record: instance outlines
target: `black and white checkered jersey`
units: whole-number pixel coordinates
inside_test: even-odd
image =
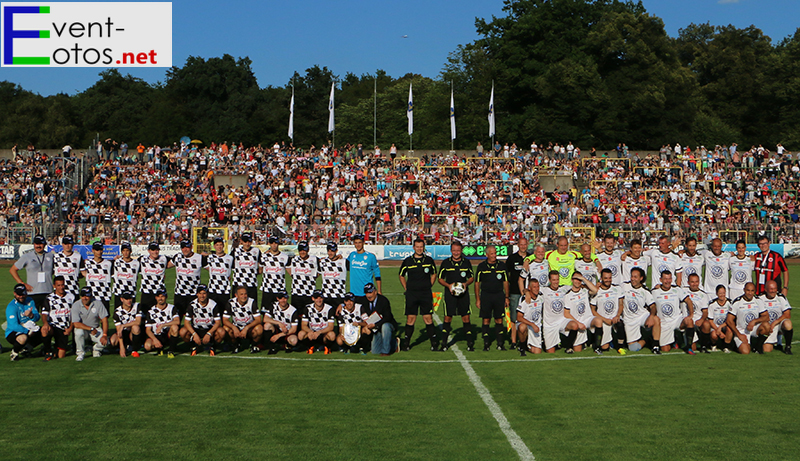
[[[273,320],[282,323],[287,329],[291,329],[293,326],[297,326],[299,321],[299,313],[295,307],[288,303],[286,309],[281,309],[279,304],[277,302],[273,304],[271,311],[267,312],[266,315]]]
[[[208,256],[206,266],[209,273],[209,280],[208,287],[209,293],[220,295],[224,294],[226,295],[230,293],[230,287],[231,273],[233,266],[233,257],[227,254],[220,256],[213,254]]]
[[[358,303],[354,303],[354,308],[352,312],[347,310],[346,308],[342,308],[339,318],[339,325],[343,326],[347,324],[352,324],[361,322],[367,320],[369,316],[363,311],[363,306]]]
[[[118,296],[124,291],[129,291],[133,293],[136,293],[137,280],[141,265],[139,259],[133,259],[128,262],[121,258],[114,261],[114,267],[112,277],[114,281],[113,293]]]
[[[54,327],[65,330],[71,325],[71,307],[75,300],[74,295],[68,292],[62,297],[53,292],[47,296],[46,301],[42,309],[42,314],[47,314],[49,324]]]
[[[142,256],[139,258],[140,264],[140,271],[142,276],[141,293],[154,294],[160,288],[166,289],[164,282],[165,274],[169,260],[169,258],[163,255],[159,255],[157,259],[153,260],[148,256]]]
[[[317,257],[309,254],[304,261],[299,255],[293,257],[290,264],[290,268],[292,276],[292,294],[298,296],[311,296],[316,288],[316,280],[319,266]]]
[[[307,305],[302,315],[302,321],[307,322],[312,331],[319,331],[334,323],[335,309],[328,304],[323,304],[322,308],[318,310],[313,303]]]
[[[257,287],[258,268],[261,252],[257,247],[251,247],[249,251],[245,251],[242,246],[238,246],[233,250],[232,255],[234,259],[234,273],[232,281],[234,286]]]
[[[327,298],[339,298],[343,297],[346,291],[347,265],[347,261],[344,257],[334,261],[326,257],[319,260],[319,270],[322,276],[322,288],[323,296]]]
[[[68,256],[62,252],[54,253],[53,260],[53,275],[56,276],[60,275],[65,277],[65,284],[67,292],[77,296],[80,288],[79,283],[80,270],[83,268],[83,259],[81,253],[75,252]]]
[[[260,265],[263,276],[261,286],[261,291],[269,293],[277,293],[286,291],[286,277],[285,279],[286,267],[290,257],[282,251],[275,255],[268,251],[261,253]]]
[[[165,309],[160,309],[157,304],[149,308],[145,316],[145,324],[146,328],[152,328],[154,333],[157,334],[165,333],[168,328],[163,326],[163,324],[167,323],[175,319],[179,319],[179,315],[172,304],[166,304]],[[156,328],[157,325],[162,325],[158,330]]]
[[[175,266],[176,273],[175,290],[175,295],[188,296],[192,296],[196,294],[197,287],[200,283],[201,279],[202,269],[205,264],[205,257],[199,254],[195,253],[188,257],[184,256],[181,252],[172,258],[172,261]]]
[[[195,329],[211,329],[214,325],[215,322],[221,320],[221,314],[217,304],[214,300],[208,298],[206,305],[203,305],[196,299],[190,303],[184,318],[185,322],[191,322],[192,327]]]
[[[257,309],[255,300],[252,298],[248,298],[244,305],[241,305],[236,298],[234,298],[229,300],[228,304],[223,315],[224,318],[229,320],[233,325],[240,329],[245,327],[261,315]]]
[[[87,286],[91,287],[95,297],[104,301],[111,301],[112,289],[111,284],[113,272],[113,263],[109,260],[102,259],[99,263],[93,259],[84,260],[84,269]]]
[[[142,315],[139,303],[132,303],[131,311],[125,310],[122,305],[117,307],[114,312],[113,319],[115,327],[119,328],[119,326],[127,324],[132,322],[138,318],[141,319]]]

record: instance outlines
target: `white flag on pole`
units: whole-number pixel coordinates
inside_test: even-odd
[[[489,125],[489,135],[490,137],[494,136],[496,132],[495,129],[495,122],[494,99],[494,89],[492,85],[491,96],[490,95],[489,109],[488,117]]]
[[[408,107],[407,111],[408,123],[408,134],[411,135],[413,134],[413,105],[412,88],[412,84],[410,84],[409,88]]]
[[[329,101],[329,115],[328,132],[334,132],[334,99],[335,81],[332,84],[330,96]]]
[[[455,121],[454,104],[453,91],[451,88],[450,114],[451,136],[451,140],[457,139],[456,138],[456,125]]]
[[[288,134],[289,138],[293,140],[293,127],[294,105],[294,89],[293,87],[290,103],[290,113],[288,129]]]

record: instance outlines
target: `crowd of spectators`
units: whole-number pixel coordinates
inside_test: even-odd
[[[800,154],[794,156],[779,144],[774,152],[758,145],[744,152],[735,144],[691,149],[666,144],[659,152],[637,153],[621,143],[612,152],[582,151],[570,142],[517,148],[516,144],[477,146],[473,154],[459,156],[452,152],[415,156],[398,153],[394,144],[388,151],[356,145],[299,150],[285,144],[246,147],[241,144],[208,144],[176,143],[168,147],[136,145],[106,140],[84,158],[92,160],[86,186],[76,192],[63,179],[75,164],[49,158],[31,149],[17,153],[14,160],[0,163],[5,188],[0,228],[58,226],[47,236],[74,235],[84,242],[99,236],[111,241],[176,243],[194,228],[228,227],[231,237],[249,229],[261,241],[276,233],[288,242],[347,242],[355,233],[363,233],[369,243],[407,243],[420,234],[432,243],[448,243],[452,237],[468,242],[509,242],[522,232],[545,244],[561,231],[583,232],[588,226],[633,233],[638,238],[665,233],[693,233],[705,241],[727,231],[754,233],[768,230],[776,243],[798,242],[797,190],[800,179]],[[544,177],[572,178],[567,188],[563,180],[541,185]],[[219,180],[221,176],[245,178],[244,185]]]

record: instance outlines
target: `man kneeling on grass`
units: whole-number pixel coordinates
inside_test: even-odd
[[[288,297],[286,292],[280,292],[275,295],[277,300],[270,310],[265,311],[264,319],[265,329],[265,333],[272,345],[269,354],[276,354],[278,347],[282,347],[288,354],[297,345],[298,341],[297,333],[299,320],[299,316],[295,307],[288,303]]]
[[[146,314],[145,321],[145,325],[147,338],[145,342],[145,350],[148,352],[156,350],[159,356],[165,355],[163,349],[166,343],[169,347],[168,358],[174,358],[176,352],[179,339],[179,327],[180,319],[176,310],[173,305],[166,302],[166,289],[160,288],[155,291],[155,298],[156,304],[149,308]]]
[[[310,344],[307,354],[312,354],[316,351],[323,351],[326,355],[330,353],[329,346],[335,341],[334,324],[334,317],[335,311],[333,307],[325,303],[321,290],[314,290],[312,294],[312,303],[307,305],[302,316],[301,330],[298,334],[298,340],[303,341],[307,340]]]
[[[207,285],[198,285],[196,292],[196,297],[188,306],[184,319],[184,325],[180,330],[180,335],[184,341],[192,346],[191,356],[194,356],[204,348],[208,348],[210,357],[215,355],[215,344],[223,342],[225,338],[225,330],[221,325],[221,315],[219,307],[215,301],[209,298]]]
[[[116,332],[112,336],[110,340],[111,346],[115,347],[119,346],[119,353],[121,357],[125,357],[129,354],[134,357],[139,357],[139,350],[142,341],[141,332],[141,325],[142,315],[140,311],[139,304],[133,302],[133,292],[125,290],[119,296],[121,304],[115,310],[113,318]]]
[[[93,357],[101,357],[103,348],[108,344],[108,313],[103,303],[94,297],[91,287],[85,286],[80,291],[80,299],[74,303],[71,309],[72,323],[77,354],[76,361],[83,361],[85,357],[84,351],[86,336],[90,337],[93,344]]]
[[[228,336],[231,340],[233,344],[233,353],[236,354],[241,350],[241,341],[249,338],[251,342],[251,353],[256,353],[260,351],[258,344],[260,343],[263,332],[263,327],[261,323],[261,315],[256,308],[256,301],[248,296],[247,287],[239,286],[235,292],[235,298],[229,300],[227,308],[223,316],[223,324]]]

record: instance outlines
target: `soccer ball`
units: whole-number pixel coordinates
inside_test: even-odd
[[[466,292],[466,288],[462,282],[458,282],[454,284],[453,284],[451,289],[451,293],[455,296],[457,297],[462,295]]]

